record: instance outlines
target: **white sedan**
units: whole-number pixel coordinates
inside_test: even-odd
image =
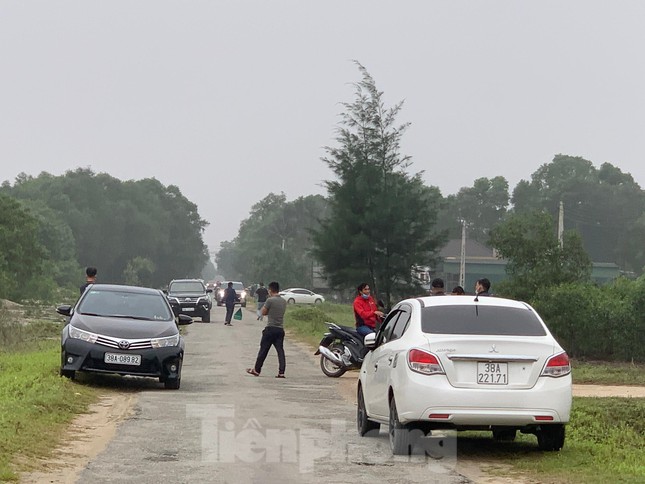
[[[307,289],[301,288],[289,288],[282,291],[278,294],[285,299],[288,303],[293,304],[295,303],[300,304],[319,304],[325,301],[324,297],[311,291]]]
[[[569,359],[534,309],[526,303],[494,297],[479,297],[447,295],[408,299],[397,304],[387,316],[379,332],[365,337],[365,344],[370,349],[362,364],[358,385],[357,427],[361,436],[377,433],[381,424],[388,424],[390,445],[393,454],[409,454],[421,437],[436,429],[475,430],[491,430],[494,439],[513,440],[517,432],[536,434],[540,449],[549,451],[560,450],[564,444],[565,426],[569,421],[572,398],[571,369]]]

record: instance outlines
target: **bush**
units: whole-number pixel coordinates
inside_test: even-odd
[[[612,284],[600,287],[589,283],[571,283],[543,288],[538,291],[532,303],[556,338],[567,351],[570,356],[579,358],[633,361],[645,361],[645,348],[642,344],[645,334],[645,280],[629,281],[620,278]]]

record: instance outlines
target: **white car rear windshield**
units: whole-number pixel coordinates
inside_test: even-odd
[[[444,334],[489,335],[538,336],[545,336],[546,332],[542,324],[533,311],[527,308],[513,308],[497,306],[474,306],[451,306],[429,307],[421,309],[421,326],[424,333]]]

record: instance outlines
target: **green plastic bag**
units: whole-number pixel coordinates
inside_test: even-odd
[[[242,320],[242,311],[240,307],[234,314],[233,318],[236,320]]]

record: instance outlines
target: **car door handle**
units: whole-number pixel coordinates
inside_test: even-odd
[[[392,362],[394,358],[393,356],[389,356],[388,358],[388,362],[390,363]]]

